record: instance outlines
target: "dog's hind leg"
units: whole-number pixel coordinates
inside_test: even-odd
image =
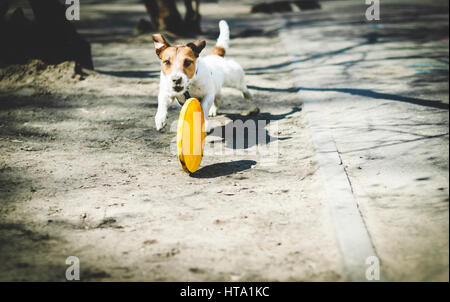
[[[244,74],[241,78],[240,85],[238,89],[243,93],[243,95],[247,102],[250,109],[244,113],[242,114],[247,115],[254,115],[259,113],[260,111],[260,109],[255,105],[257,104],[250,104],[250,100],[251,102],[253,99],[253,95],[248,88],[245,82],[245,77]]]
[[[238,89],[242,92],[245,99],[247,100],[251,100],[253,99],[253,95],[249,90],[246,84],[245,77],[246,76],[242,75],[239,85]]]
[[[253,94],[249,91],[248,87],[244,84],[244,85],[240,90],[242,91],[243,95],[246,100],[252,100],[253,98]]]
[[[239,65],[240,72],[238,73],[238,77],[236,82],[235,83],[236,86],[235,87],[242,92],[245,99],[247,100],[251,100],[253,99],[253,95],[252,94],[249,90],[246,84],[245,75],[244,71]]]

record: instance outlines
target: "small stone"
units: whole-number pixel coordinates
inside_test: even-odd
[[[201,269],[196,267],[191,267],[193,268],[189,268],[189,271],[193,273],[201,273],[205,272]]]
[[[249,116],[256,115],[260,113],[260,109],[258,107],[254,107],[249,110],[245,111],[240,114],[243,116]]]

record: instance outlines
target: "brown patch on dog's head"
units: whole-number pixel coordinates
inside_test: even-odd
[[[218,46],[214,46],[213,50],[211,52],[212,55],[217,55],[223,57],[225,56],[226,51],[224,47]]]
[[[164,38],[162,35],[158,34],[152,36],[155,43],[156,52],[162,62],[162,70],[165,75],[170,74],[174,68],[184,73],[189,78],[193,78],[196,68],[196,62],[199,55],[203,48],[205,47],[206,43],[205,41],[197,41],[189,43],[185,46],[170,46],[168,42]]]

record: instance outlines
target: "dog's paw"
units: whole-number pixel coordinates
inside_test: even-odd
[[[209,111],[209,114],[208,115],[212,117],[218,116],[217,115],[217,107],[214,105],[212,105]]]
[[[159,114],[158,113],[155,117],[155,125],[157,130],[160,131],[166,126],[166,116]]]

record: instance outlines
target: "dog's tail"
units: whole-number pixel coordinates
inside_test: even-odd
[[[219,23],[220,34],[217,40],[216,46],[218,46],[222,47],[226,50],[228,50],[229,46],[230,36],[229,27],[226,21],[225,20],[221,20]]]
[[[229,27],[226,21],[222,19],[219,23],[219,25],[220,33],[215,46],[211,54],[215,54],[223,57],[225,56],[225,52],[228,51],[230,38]]]

